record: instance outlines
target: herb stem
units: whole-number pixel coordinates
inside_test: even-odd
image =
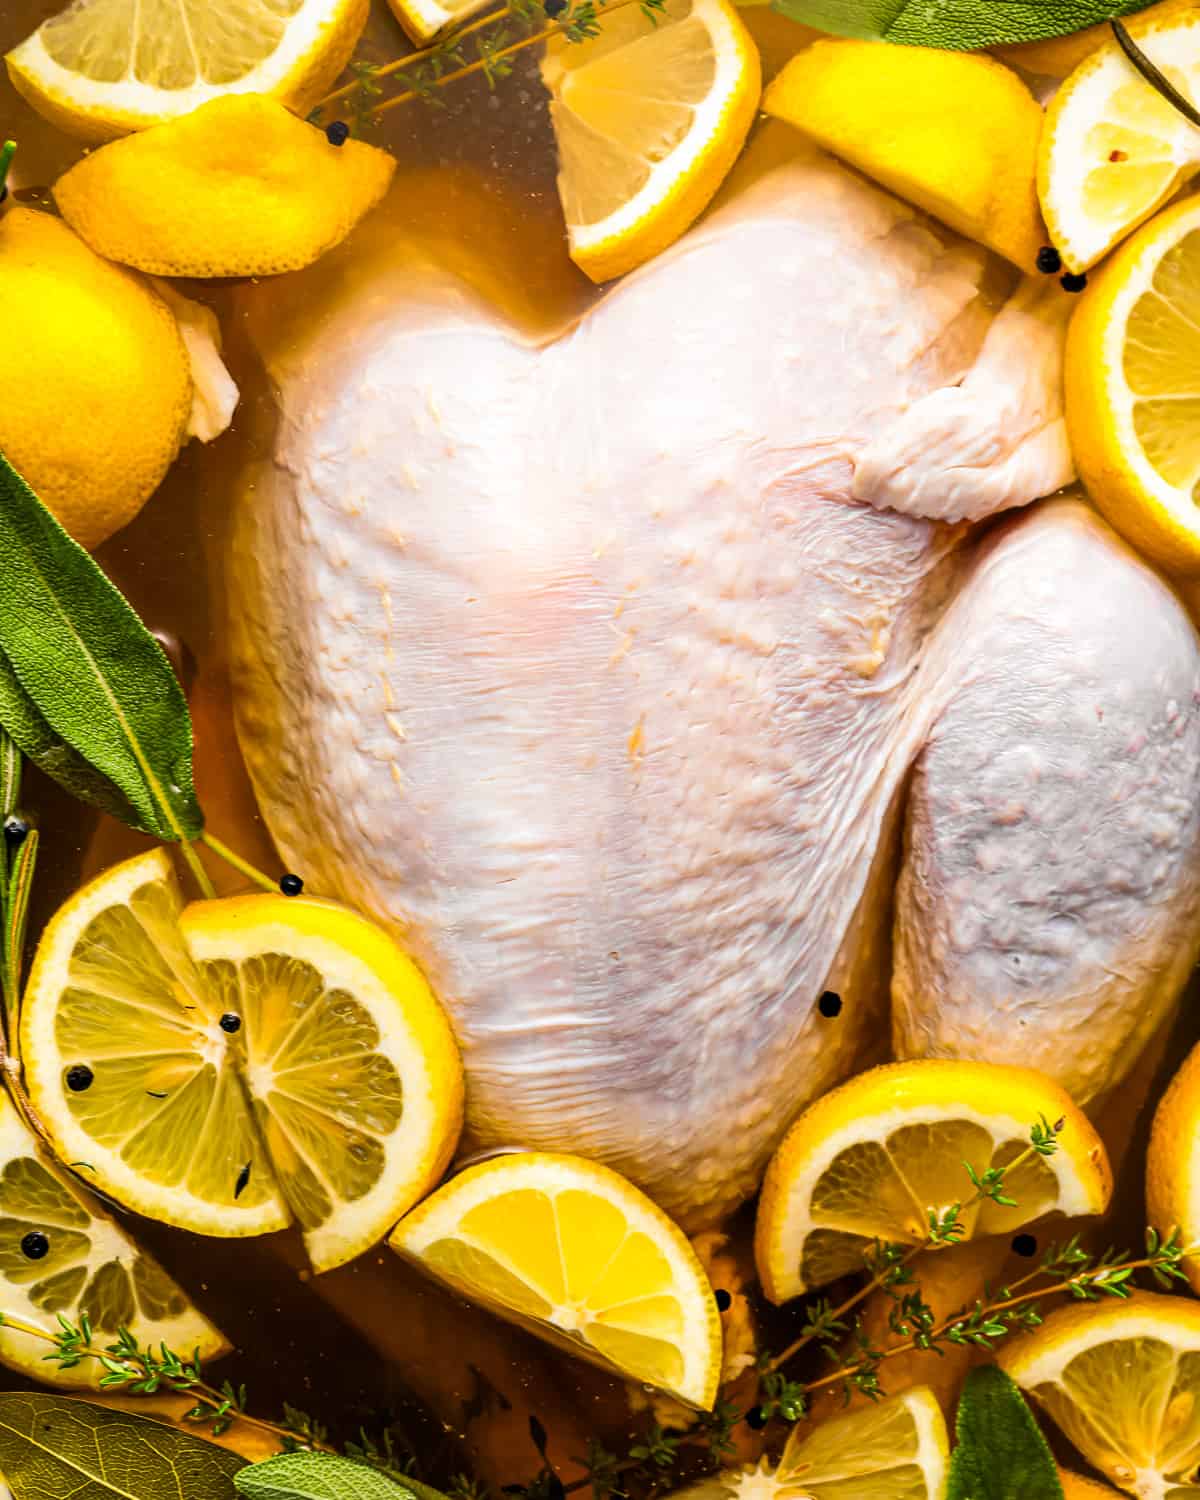
[[[204,898],[209,899],[215,898],[216,894],[215,886],[197,855],[193,842],[184,838],[179,839],[179,848]]]
[[[421,62],[441,51],[444,45],[444,39],[372,69],[371,74],[372,79],[384,78]],[[513,14],[511,8],[506,6],[489,13],[453,32],[452,37],[456,44],[462,39]],[[332,92],[319,101],[315,108],[320,111],[354,93],[360,85],[355,81]]]
[[[1117,41],[1125,55],[1143,79],[1193,125],[1200,128],[1200,111],[1180,92],[1137,44],[1121,20],[1113,17],[1110,24]]]
[[[220,858],[263,890],[274,893],[278,891],[278,883],[272,880],[264,873],[206,830],[200,836],[201,841]]]

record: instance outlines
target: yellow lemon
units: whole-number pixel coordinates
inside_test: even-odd
[[[821,39],[797,54],[769,86],[764,97],[764,111],[787,121],[906,201],[911,202],[960,233],[995,250],[1026,271],[1034,270],[1037,252],[1047,242],[1037,205],[1035,164],[1044,113],[1023,82],[1007,66],[981,55],[846,39]]]
[[[1200,1307],[1188,1297],[1138,1293],[1129,1299],[1067,1305],[1051,1313],[1040,1328],[1000,1347],[998,1360],[1020,1387],[1040,1405],[1091,1466],[1125,1492],[1155,1500],[1180,1500],[1200,1494],[1194,1479],[1200,1456]]]
[[[141,1343],[168,1345],[207,1360],[223,1354],[229,1347],[221,1334],[192,1305],[185,1294],[151,1257],[139,1249],[89,1192],[45,1153],[15,1110],[6,1093],[0,1089],[0,1296],[6,1321],[0,1328],[0,1361],[44,1383],[76,1388],[96,1387],[105,1372],[98,1362],[90,1358],[69,1369],[45,1359],[53,1344],[14,1325],[21,1324],[57,1334],[60,1316],[76,1324],[86,1312],[98,1347],[109,1344],[127,1327]]]
[[[697,1408],[712,1409],[722,1367],[722,1332],[714,1296],[698,1258],[680,1229],[640,1191],[616,1172],[581,1158],[547,1153],[514,1153],[468,1168],[442,1187],[399,1224],[389,1242],[394,1250],[462,1293],[563,1348],[635,1380],[655,1385]]]
[[[1013,1208],[987,1200],[962,1209],[960,1220],[966,1235],[1004,1233],[1053,1211],[1071,1216],[1102,1212],[1111,1196],[1111,1176],[1103,1145],[1091,1124],[1057,1083],[1032,1070],[984,1063],[927,1060],[889,1065],[865,1072],[808,1107],[794,1124],[769,1164],[758,1212],[755,1253],[763,1289],[778,1303],[861,1269],[875,1239],[916,1247],[929,1240],[930,1217],[969,1200],[974,1192],[964,1162],[978,1173],[1022,1160],[1005,1174],[1004,1195],[1017,1201]],[[1053,1156],[1030,1152],[1030,1129],[1041,1122],[1062,1123]]]
[[[1183,1246],[1200,1245],[1200,1045],[1191,1052],[1165,1092],[1156,1111],[1147,1160],[1146,1185],[1147,1207],[1150,1221],[1164,1237],[1176,1231]],[[1182,1265],[1193,1287],[1200,1291],[1200,1259],[1189,1257]]]
[[[0,419],[0,451],[81,544],[92,549],[134,517],[162,479],[183,441],[192,403],[192,382],[187,355],[173,315],[145,281],[101,259],[58,218],[15,206],[0,217]]]
[[[778,1466],[773,1469],[764,1461],[755,1467],[727,1471],[679,1492],[672,1500],[944,1500],[948,1478],[949,1444],[944,1418],[936,1398],[927,1388],[918,1387],[811,1427],[802,1424],[794,1430]]]
[[[751,37],[730,0],[668,0],[653,19],[636,5],[604,16],[601,35],[580,44],[559,36],[549,41],[541,73],[552,97],[551,111],[559,153],[558,183],[572,259],[594,281],[603,282],[632,270],[675,242],[708,204],[735,161],[758,108],[761,84],[759,55]]]
[[[9,74],[16,87],[40,113],[66,132],[92,141],[105,140],[187,114],[214,97],[230,93],[268,93],[303,115],[319,101],[348,63],[367,19],[370,0],[211,0],[185,8],[169,0],[142,0],[136,5],[112,4],[110,0],[78,0],[48,20],[6,57]]]
[[[156,275],[202,277],[269,275],[302,268],[339,243],[385,194],[395,169],[395,160],[383,150],[353,140],[334,147],[320,130],[303,122],[275,101],[259,96],[231,95],[206,104],[190,115],[102,147],[75,164],[54,186],[55,199],[63,216],[96,253]]]
[[[388,0],[389,6],[406,33],[416,46],[423,47],[442,31],[460,25],[474,15],[488,7],[490,0],[438,0]]]
[[[1200,358],[1195,331],[1200,314],[1200,197],[1191,197],[1162,212],[1127,241],[1093,277],[1072,318],[1067,340],[1065,372],[1066,421],[1079,473],[1096,505],[1131,544],[1168,568],[1192,574],[1200,572]]]
[[[184,909],[168,856],[160,849],[106,871],[57,911],[39,943],[22,1016],[22,1052],[30,1099],[64,1160],[90,1162],[97,1186],[138,1212],[199,1233],[224,1236],[259,1234],[298,1220],[315,1268],[328,1270],[367,1248],[436,1183],[450,1159],[462,1124],[462,1071],[447,1020],[414,964],[378,927],[335,903],[267,894],[201,902]]]

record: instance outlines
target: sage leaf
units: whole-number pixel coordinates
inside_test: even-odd
[[[1063,1492],[1049,1447],[1016,1384],[995,1365],[978,1367],[969,1374],[959,1400],[956,1421],[957,1444],[952,1452],[947,1500],[1064,1500]]]
[[[68,535],[11,466],[0,456],[0,691],[0,722],[22,752],[74,795],[103,808],[143,832],[167,841],[196,837],[204,826],[193,783],[191,723],[186,701],[164,653],[127,602],[85,550]]]
[[[1048,39],[1145,9],[1154,0],[773,0],[773,8],[794,20],[836,35],[955,50],[972,50],[992,46]]]
[[[167,1425],[131,1413],[112,1411],[78,1399],[34,1393],[0,1392],[0,1468],[16,1500],[43,1500],[69,1496],[73,1500],[216,1500],[236,1500],[233,1478],[246,1462],[228,1450]]]
[[[282,1455],[244,1468],[234,1478],[235,1489],[244,1500],[415,1500],[414,1491],[371,1468],[340,1457],[308,1451],[300,1451]]]

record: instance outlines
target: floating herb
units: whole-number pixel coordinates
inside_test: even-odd
[[[235,1491],[246,1500],[417,1500],[413,1489],[359,1463],[334,1455],[300,1452],[286,1454],[243,1468],[234,1478]]]
[[[1063,1491],[1049,1447],[1014,1381],[996,1366],[982,1366],[968,1374],[958,1405],[956,1420],[957,1443],[952,1456],[947,1500],[1063,1500]]]
[[[796,21],[838,35],[960,51],[1053,38],[1147,8],[1153,0],[1006,0],[1006,4],[991,0],[772,0],[772,8]]]

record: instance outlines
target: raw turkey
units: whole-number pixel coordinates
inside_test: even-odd
[[[454,1018],[468,1071],[471,1145],[571,1149],[616,1165],[693,1227],[713,1220],[756,1188],[765,1160],[798,1108],[882,1051],[1028,1062],[1090,1101],[1118,1083],[1175,1002],[1200,937],[1200,650],[1177,596],[1077,498],[1026,506],[1072,480],[1060,404],[1061,335],[1071,302],[1052,279],[1013,287],[1003,267],[846,170],[766,130],[716,210],[672,251],[610,291],[568,328],[535,331],[511,310],[502,266],[455,266],[387,217],[312,272],[251,291],[246,314],[279,403],[272,450],[247,482],[232,562],[240,736],[265,817],[286,859],[312,886],[380,916],[416,954]]]

